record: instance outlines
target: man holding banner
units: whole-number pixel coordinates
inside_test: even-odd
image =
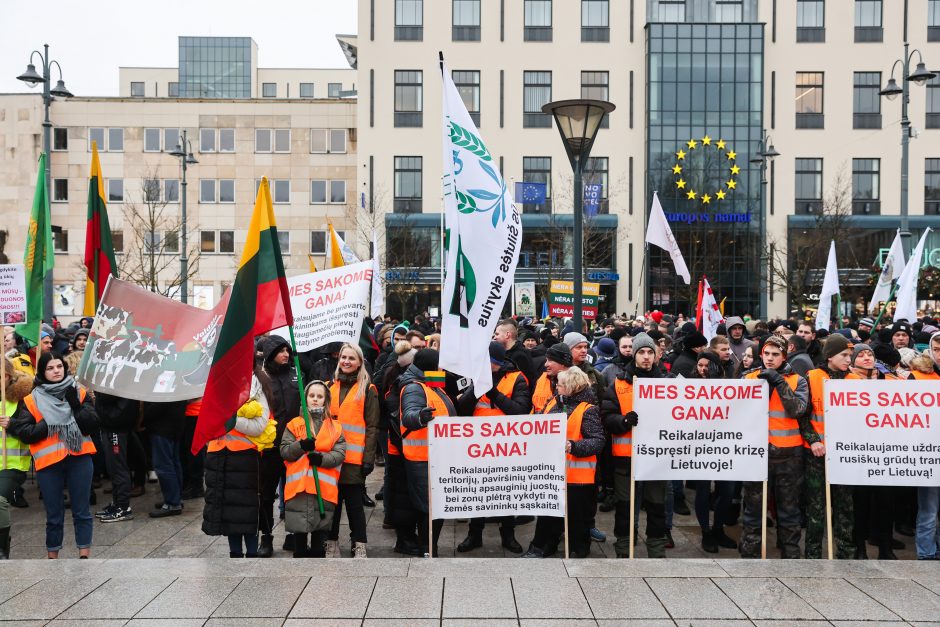
[[[762,368],[746,374],[745,379],[765,379],[772,390],[769,402],[769,441],[767,490],[772,489],[777,511],[777,540],[783,559],[800,559],[801,522],[800,501],[803,485],[803,433],[808,428],[805,417],[809,396],[806,379],[792,371],[786,360],[787,342],[782,337],[772,335],[766,339],[761,350]],[[761,556],[761,530],[766,521],[762,519],[762,483],[745,481],[742,496],[744,510],[743,525],[739,549],[743,558],[756,558]]]
[[[824,386],[826,380],[859,379],[848,370],[852,360],[853,346],[843,335],[835,333],[827,337],[823,347],[824,365],[809,372],[808,379],[812,406],[809,436],[805,442],[806,506],[807,525],[806,530],[805,557],[809,559],[821,559],[823,533],[826,523],[825,421],[824,406]],[[838,559],[852,559],[854,555],[853,527],[854,521],[852,487],[844,485],[831,485],[832,530]]]
[[[605,427],[612,437],[612,454],[614,458],[614,492],[616,501],[614,531],[617,539],[614,545],[617,558],[629,557],[631,520],[629,510],[632,445],[632,430],[638,423],[638,416],[633,410],[633,382],[635,378],[662,378],[663,372],[656,367],[657,355],[654,340],[645,333],[639,333],[633,340],[633,361],[625,365],[623,372],[609,385],[607,398],[600,404]],[[652,558],[664,558],[666,545],[665,498],[666,481],[650,481],[643,484],[642,489],[643,500],[647,516],[646,541],[648,556]]]

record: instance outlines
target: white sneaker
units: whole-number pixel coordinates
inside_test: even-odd
[[[340,551],[337,540],[327,540],[324,545],[325,553],[325,558],[340,558],[341,556]]]
[[[158,478],[155,472],[155,471],[152,470],[148,472],[147,479],[148,483],[156,483],[158,480]]]
[[[367,558],[367,552],[366,547],[367,547],[366,543],[354,543],[353,550],[353,558]]]

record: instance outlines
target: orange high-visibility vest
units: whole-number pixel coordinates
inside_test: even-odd
[[[227,449],[233,452],[248,450],[257,450],[257,445],[236,429],[233,429],[221,437],[210,441],[207,446],[207,452],[216,452]]]
[[[202,400],[201,398],[189,402],[186,407],[185,412],[185,416],[191,416],[198,417],[201,410]]]
[[[316,482],[307,454],[303,454],[300,458],[292,462],[285,461],[286,470],[285,489],[285,499],[289,500],[300,493],[317,495]],[[315,450],[322,453],[329,453],[343,432],[343,427],[339,422],[333,419],[324,421],[315,439]],[[334,504],[338,504],[338,483],[342,464],[333,468],[317,468],[322,498]],[[286,427],[295,437],[299,441],[307,438],[306,424],[303,417],[295,417]]]
[[[597,459],[595,455],[587,457],[575,457],[570,454],[566,454],[566,482],[576,484],[594,484]],[[591,405],[586,402],[582,402],[575,409],[568,418],[566,436],[569,441],[578,441],[583,439],[581,428],[584,413]]]
[[[400,427],[402,436],[402,446],[405,459],[409,461],[422,462],[428,462],[428,432],[427,427],[411,431],[405,435],[409,430],[402,423]],[[427,406],[432,407],[434,417],[447,416],[449,412],[445,403],[438,394],[422,382],[416,382],[424,390],[427,400]],[[401,395],[400,397],[400,414],[403,418],[403,412],[401,408]]]
[[[811,414],[811,423],[814,429],[820,437],[820,442],[824,443],[825,418],[824,409],[824,381],[830,379],[829,375],[823,368],[817,368],[812,370],[806,375],[810,386],[811,402],[812,407]],[[849,380],[854,379],[862,379],[857,375],[850,372],[846,375],[845,379]],[[802,445],[806,448],[810,448],[810,444],[804,441]]]
[[[633,410],[633,403],[632,384],[625,380],[618,378],[615,381],[615,390],[621,414],[625,415]],[[618,434],[612,434],[612,454],[616,457],[632,457],[632,429],[624,433]]]
[[[494,406],[489,396],[485,395],[478,400],[472,415],[477,416],[505,415],[503,411]],[[522,373],[518,371],[506,373],[495,388],[501,393],[506,396],[511,398],[514,387],[518,378]]]
[[[544,409],[549,400],[554,396],[552,385],[547,373],[543,373],[537,381],[535,390],[532,395],[532,414],[545,413]]]
[[[940,380],[940,376],[936,372],[928,373],[924,373],[917,371],[912,371],[911,374],[915,380]]]
[[[768,439],[769,443],[779,448],[797,447],[804,443],[801,434],[799,424],[796,418],[788,416],[784,409],[780,398],[777,392],[771,388],[769,404]],[[796,390],[800,375],[793,373],[788,375],[782,375],[791,389]],[[745,375],[745,379],[756,379],[761,370],[755,370]]]
[[[347,447],[346,457],[344,463],[362,465],[365,450],[366,428],[364,413],[367,393],[360,398],[356,399],[359,389],[358,382],[352,385],[341,405],[339,400],[340,396],[341,385],[339,381],[335,381],[330,388],[331,402],[330,410],[332,415],[337,418],[342,425]],[[368,389],[375,390],[374,386],[370,384]]]
[[[65,443],[61,442],[57,436],[51,435],[39,442],[29,445],[30,452],[33,457],[35,469],[39,471],[64,459],[69,455],[75,455],[96,454],[96,449],[90,436],[83,436],[81,450],[77,452],[70,451]],[[24,404],[37,423],[43,418],[31,393],[23,399]],[[84,402],[87,394],[85,388],[79,388],[79,396],[80,402]]]

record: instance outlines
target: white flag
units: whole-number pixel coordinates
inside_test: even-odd
[[[327,258],[331,263],[331,267],[338,267],[361,262],[359,258],[344,240],[335,230],[330,223],[329,230]]]
[[[441,304],[442,334],[439,367],[472,379],[476,396],[481,396],[492,388],[489,344],[512,286],[522,240],[521,220],[503,178],[469,114],[447,68],[442,62],[443,92],[443,191],[447,247],[446,272]]]
[[[373,273],[371,291],[371,305],[370,314],[373,319],[383,315],[384,303],[384,292],[381,281],[381,270],[379,262],[379,250],[376,232],[373,228],[372,240],[373,244],[373,250],[372,267]]]
[[[920,269],[923,257],[923,252],[930,229],[926,228],[916,247],[909,258],[899,279],[896,297],[896,309],[893,317],[895,321],[905,319],[911,323],[917,321],[917,286]]]
[[[658,198],[658,194],[654,192],[653,200],[646,234],[645,241],[658,246],[669,253],[675,266],[676,273],[683,278],[686,284],[690,284],[691,279],[690,274],[675,238],[670,228]]]
[[[819,303],[815,323],[815,328],[828,330],[830,326],[831,312],[831,297],[838,295],[840,291],[836,255],[835,243],[832,240],[829,252],[827,264],[824,277],[822,289],[819,296]]]
[[[879,303],[890,299],[892,282],[900,277],[903,271],[905,262],[902,242],[899,228],[884,261],[873,295],[869,304],[869,312],[877,313],[880,308]]]
[[[724,320],[714,295],[707,278],[703,278],[703,294],[700,314],[702,322],[702,333],[709,342],[717,333],[718,326],[725,321]]]

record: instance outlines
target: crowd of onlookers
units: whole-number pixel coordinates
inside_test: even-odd
[[[648,557],[663,557],[673,545],[673,516],[694,513],[701,528],[703,550],[737,549],[744,558],[760,554],[760,485],[747,482],[642,482],[637,485],[634,520],[629,520],[631,431],[641,421],[658,419],[632,411],[633,377],[762,378],[770,385],[769,463],[770,515],[781,556],[821,558],[824,529],[825,439],[821,405],[822,381],[834,378],[940,380],[940,326],[934,317],[878,324],[866,317],[827,333],[808,321],[728,318],[708,340],[691,320],[653,310],[641,317],[611,316],[574,328],[569,320],[514,318],[499,321],[489,349],[494,388],[479,398],[457,374],[439,373],[440,323],[419,314],[411,324],[387,317],[370,322],[371,333],[356,344],[333,344],[297,356],[280,336],[258,337],[250,397],[226,425],[227,433],[194,455],[189,451],[200,409],[200,399],[168,403],[143,402],[86,390],[74,381],[93,320],[86,317],[65,330],[44,325],[39,346],[30,346],[8,326],[3,331],[7,363],[6,464],[0,472],[0,556],[10,556],[10,507],[26,505],[21,489],[28,472],[35,471],[47,517],[46,548],[51,559],[62,549],[65,508],[71,509],[80,557],[89,556],[95,518],[104,525],[134,518],[131,499],[142,494],[147,479],[159,481],[163,501],[146,515],[160,517],[179,515],[188,499],[204,499],[203,531],[228,537],[231,556],[273,556],[273,529],[279,512],[288,533],[283,548],[298,557],[368,556],[365,508],[384,500],[383,526],[395,530],[395,552],[405,555],[435,554],[443,520],[429,521],[427,426],[438,416],[566,412],[569,420],[566,443],[568,519],[539,517],[527,548],[515,536],[526,517],[475,518],[456,550],[464,554],[481,546],[485,522],[498,523],[503,548],[532,559],[555,554],[565,532],[572,556],[589,556],[591,545],[612,533],[617,556],[629,555],[631,529],[637,529],[640,509],[646,512],[645,544]],[[832,486],[832,491],[833,534],[839,558],[867,559],[867,545],[875,545],[879,559],[891,559],[903,542],[894,535],[915,537],[918,559],[938,558],[937,514],[940,488]],[[595,521],[597,509],[614,512],[614,529],[600,530]],[[372,496],[364,490],[367,476],[382,472],[382,488]],[[91,513],[106,478],[110,503]],[[349,542],[338,537],[344,509],[350,532]],[[741,529],[735,540],[725,530],[740,523]]]

